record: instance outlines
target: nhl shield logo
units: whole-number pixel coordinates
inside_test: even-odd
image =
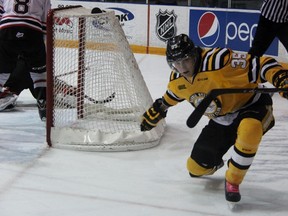
[[[156,31],[157,37],[161,40],[165,42],[170,38],[176,35],[176,26],[175,24],[177,16],[175,14],[173,9],[170,13],[166,9],[164,12],[160,9],[158,14],[156,14],[157,21],[156,26]]]

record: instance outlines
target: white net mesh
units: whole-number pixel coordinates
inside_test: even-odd
[[[78,8],[55,11],[54,15],[53,32],[53,78],[54,82],[53,91],[54,98],[53,115],[53,125],[51,129],[51,142],[54,147],[96,151],[122,151],[144,149],[157,145],[164,131],[165,122],[160,123],[156,128],[149,132],[140,132],[140,125],[141,116],[151,105],[153,101],[147,88],[136,61],[117,18],[112,11],[98,14],[91,14],[89,9]]]

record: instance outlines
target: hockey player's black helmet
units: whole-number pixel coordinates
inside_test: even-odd
[[[186,57],[191,56],[193,55],[195,48],[195,46],[192,40],[185,34],[181,34],[179,35],[178,35],[169,39],[168,39],[167,43],[166,56],[168,64],[170,62],[172,62],[177,61]]]
[[[181,34],[176,36],[169,39],[168,39],[167,43],[166,56],[167,61],[170,67],[174,70],[181,73],[182,72],[186,74],[188,76],[192,76],[195,72],[196,71],[199,64],[200,57],[199,48],[196,47],[191,39],[185,34]],[[176,65],[181,65],[181,61],[182,62],[186,64],[182,66],[182,71],[179,71]],[[190,63],[188,64],[185,63],[187,61],[184,59],[190,59]]]

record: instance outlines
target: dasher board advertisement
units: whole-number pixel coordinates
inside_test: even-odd
[[[239,51],[243,51],[247,52],[252,45],[252,43],[256,30],[260,13],[257,11],[253,11],[241,10],[243,11],[223,10],[223,11],[218,9],[212,10],[206,10],[190,9],[190,23],[189,34],[192,39],[196,45],[203,47],[227,47]],[[266,54],[271,55],[278,56],[278,40],[275,39],[272,43],[269,48],[266,52]]]
[[[73,5],[81,5],[86,8],[91,8],[98,7],[103,10],[107,10],[107,11],[111,10],[115,12],[115,15],[118,19],[125,33],[126,37],[130,44],[135,44],[145,46],[147,45],[147,27],[148,29],[147,22],[148,17],[147,14],[147,7],[139,4],[106,3],[93,0],[94,1],[80,0],[75,1],[63,0],[52,0],[52,8],[58,8],[65,7]]]

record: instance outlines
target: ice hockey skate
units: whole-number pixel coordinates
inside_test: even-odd
[[[17,95],[9,90],[9,88],[5,88],[5,87],[0,89],[0,111],[7,111],[13,109],[15,106],[16,101],[18,97]]]
[[[228,202],[239,202],[241,200],[241,196],[239,190],[239,185],[234,185],[230,183],[226,180],[225,181],[225,197]]]
[[[40,121],[46,121],[46,101],[42,99],[41,100],[37,100],[37,105],[40,119],[42,120]]]

